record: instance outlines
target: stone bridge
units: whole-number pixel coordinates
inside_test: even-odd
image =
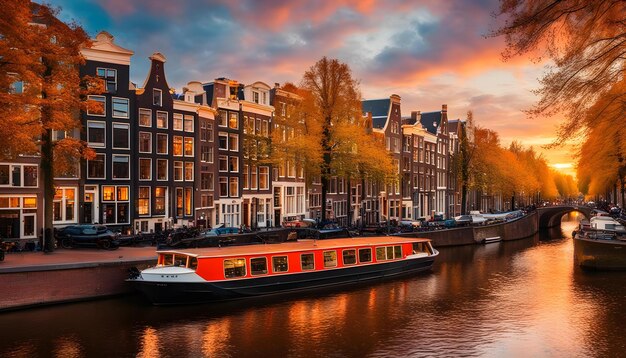
[[[554,206],[542,207],[537,209],[538,217],[537,215],[538,225],[539,229],[545,228],[549,228],[554,227],[560,225],[562,216],[570,212],[575,211],[579,212],[585,216],[588,220],[591,216],[592,208],[586,206],[570,205],[563,205],[559,206]]]

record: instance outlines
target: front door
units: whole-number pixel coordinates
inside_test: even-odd
[[[97,186],[86,186],[85,188],[83,210],[83,223],[88,223],[90,224],[98,221],[97,216],[98,211],[97,204],[98,199],[97,194]]]

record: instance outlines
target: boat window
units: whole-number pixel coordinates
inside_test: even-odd
[[[377,247],[376,250],[376,260],[378,261],[382,261],[386,260],[386,254],[385,247]]]
[[[387,258],[389,260],[390,260],[394,258],[394,251],[393,246],[388,246],[387,248],[386,246]]]
[[[394,259],[395,257],[397,259],[402,258],[402,247],[401,245],[398,245],[394,246]]]
[[[168,266],[173,265],[174,259],[174,255],[172,254],[164,254],[163,257],[163,264],[164,266]]]
[[[372,249],[370,248],[362,248],[364,249],[359,249],[359,262],[363,263],[372,261]]]
[[[174,266],[180,266],[185,267],[187,264],[187,256],[178,254],[179,255],[174,255]]]
[[[356,264],[356,250],[354,249],[350,249],[346,250],[343,250],[343,264],[345,265],[349,265]]]
[[[314,270],[314,254],[310,253],[308,254],[302,254],[301,257],[301,266],[302,270]]]
[[[191,269],[196,270],[198,265],[198,261],[196,257],[189,257],[189,266],[187,266]]]
[[[431,252],[427,243],[423,242],[416,242],[418,243],[413,243],[413,252],[414,254],[419,253],[425,253],[430,254]]]
[[[287,256],[274,256],[276,257],[272,257],[273,268],[273,272],[287,272],[288,270],[288,263]]]
[[[250,259],[251,276],[252,275],[256,275],[267,274],[268,270],[267,269],[267,260],[264,256],[260,258],[254,258]]]
[[[234,259],[230,259],[224,260],[224,269],[225,277],[227,278],[242,277],[246,275],[245,259],[241,258]]]
[[[332,250],[334,251],[324,251],[324,267],[336,267],[337,265],[337,255],[336,251]]]

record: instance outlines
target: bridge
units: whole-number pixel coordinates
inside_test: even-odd
[[[570,212],[575,211],[580,213],[588,219],[591,217],[592,208],[586,206],[572,205],[562,205],[558,206],[554,206],[542,207],[537,209],[538,216],[537,218],[538,222],[538,226],[540,229],[545,228],[549,228],[554,227],[560,225],[562,216]]]

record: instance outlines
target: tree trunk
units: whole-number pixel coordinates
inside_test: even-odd
[[[44,252],[50,252],[54,251],[53,216],[53,203],[55,190],[54,186],[53,155],[52,130],[48,129],[42,134],[41,157],[41,164],[40,164],[43,182],[43,195],[44,219],[43,242],[43,248]]]
[[[514,211],[515,209],[515,194],[514,192],[511,198],[511,209],[509,210]]]
[[[323,224],[326,220],[326,199],[328,188],[328,182],[330,178],[331,151],[330,142],[330,135],[331,117],[324,118],[325,119],[322,137],[323,160],[321,171],[322,189],[322,213],[321,220]]]

